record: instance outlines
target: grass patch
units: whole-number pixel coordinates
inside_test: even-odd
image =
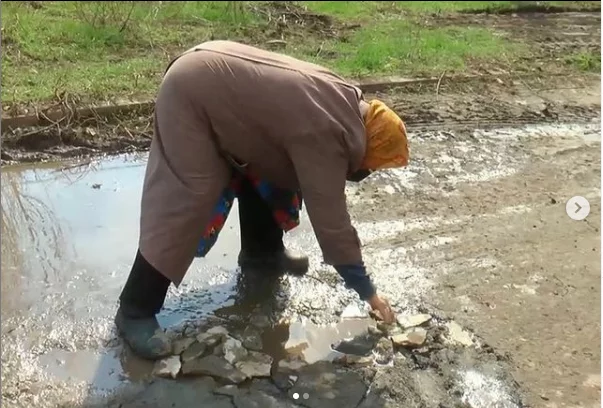
[[[571,55],[565,58],[565,62],[570,65],[581,71],[588,72],[601,72],[601,54],[587,51],[583,51]]]
[[[292,2],[84,2],[46,1],[42,2],[2,2],[2,102],[6,105],[40,101],[47,102],[65,94],[86,100],[137,99],[147,98],[154,95],[166,65],[172,57],[195,44],[212,39],[233,39],[263,46],[271,39],[284,39],[286,43],[283,52],[332,67],[342,74],[353,77],[392,74],[403,76],[438,75],[443,71],[458,72],[479,68],[483,62],[496,65],[524,51],[521,46],[505,42],[486,28],[450,27],[425,27],[420,20],[427,13],[441,13],[509,7],[518,2]],[[331,16],[333,22],[332,27],[327,27],[323,15]],[[589,2],[548,2],[553,3],[593,3]]]

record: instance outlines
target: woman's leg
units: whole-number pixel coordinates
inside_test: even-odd
[[[138,355],[151,359],[162,358],[170,345],[166,341],[153,335],[160,329],[155,316],[162,306],[170,283],[180,284],[194,258],[198,244],[212,216],[214,208],[229,181],[231,173],[229,167],[219,154],[212,138],[209,122],[195,107],[188,95],[196,86],[198,80],[189,64],[195,62],[189,57],[180,58],[170,69],[160,88],[155,107],[154,135],[148,160],[143,188],[141,207],[139,251],[120,299],[120,308],[116,317],[116,324],[124,339]]]
[[[309,263],[307,257],[285,249],[283,242],[283,232],[276,222],[271,209],[256,191],[251,182],[244,178],[241,183],[238,197],[241,234],[241,251],[239,255],[239,264],[242,268],[263,268],[275,270],[279,272],[288,272],[301,276],[307,272]]]

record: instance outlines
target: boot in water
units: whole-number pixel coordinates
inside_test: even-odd
[[[278,270],[284,273],[289,273],[295,276],[303,276],[308,272],[309,266],[309,260],[307,256],[285,249],[274,253],[260,254],[252,254],[247,251],[241,251],[238,258],[239,267],[243,268]]]
[[[134,353],[143,358],[151,360],[155,360],[170,356],[172,349],[171,341],[161,328],[156,317],[163,305],[171,281],[149,264],[139,251],[138,251],[128,279],[120,296],[120,306],[115,317],[115,323],[119,332],[123,339],[131,348]]]
[[[171,341],[161,328],[155,316],[149,317],[129,317],[120,306],[115,317],[115,323],[118,330],[123,339],[129,346],[135,354],[142,358],[150,360],[157,360],[167,357],[172,354],[172,348]]]

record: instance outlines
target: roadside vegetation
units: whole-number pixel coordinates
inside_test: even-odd
[[[265,47],[324,64],[351,78],[390,76],[417,77],[443,74],[480,73],[500,70],[513,71],[518,63],[529,61],[533,45],[510,40],[490,27],[465,24],[440,24],[441,16],[475,12],[504,13],[532,7],[597,8],[601,2],[522,2],[500,1],[479,2],[463,1],[447,2],[329,2],[167,2],[24,1],[1,3],[2,21],[2,104],[45,103],[67,97],[85,102],[127,99],[146,99],[153,96],[167,62],[180,52],[198,43],[212,39],[231,39]],[[565,56],[561,62],[570,70],[600,71],[600,54],[588,50]]]

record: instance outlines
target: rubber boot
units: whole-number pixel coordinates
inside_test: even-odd
[[[134,353],[140,357],[151,360],[157,360],[171,355],[172,346],[170,341],[161,328],[155,316],[162,307],[171,282],[145,260],[138,250],[128,279],[120,296],[120,305],[115,318],[115,323],[119,332],[123,339],[130,347]]]
[[[272,270],[281,273],[288,273],[298,276],[302,276],[307,273],[309,266],[309,261],[307,256],[285,249],[283,242],[283,231],[277,224],[269,207],[254,189],[250,182],[246,180],[241,183],[241,189],[238,197],[241,234],[241,251],[238,258],[238,262],[241,269],[265,270]]]

